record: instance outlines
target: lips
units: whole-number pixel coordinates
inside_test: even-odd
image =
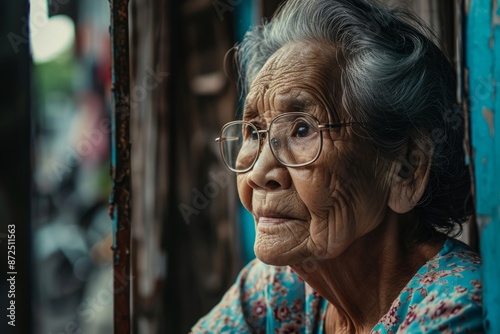
[[[304,222],[308,221],[308,211],[296,193],[290,193],[287,191],[280,191],[267,193],[255,191],[253,194],[251,210],[257,224],[270,225],[278,225],[286,222],[297,221]]]
[[[288,221],[297,219],[295,218],[294,218],[289,215],[272,212],[262,212],[261,214],[257,214],[258,219],[257,220],[257,224],[280,224],[285,222]]]
[[[285,222],[291,220],[290,218],[282,217],[260,217],[257,223],[260,224],[280,224]]]

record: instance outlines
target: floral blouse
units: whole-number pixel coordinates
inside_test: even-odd
[[[481,263],[480,257],[466,245],[453,239],[448,239],[439,253],[422,267],[403,289],[388,311],[373,328],[371,334],[394,333],[482,333],[482,314],[480,269]],[[316,292],[288,267],[269,266],[257,260],[253,260],[240,272],[235,283],[226,293],[218,305],[192,328],[192,333],[323,333],[327,301]]]

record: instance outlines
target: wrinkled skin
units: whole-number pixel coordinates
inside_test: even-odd
[[[372,145],[362,141],[360,137],[353,135],[351,126],[323,132],[323,147],[320,157],[312,165],[300,168],[285,168],[274,159],[266,140],[258,160],[252,170],[238,176],[238,189],[243,204],[255,217],[257,232],[255,251],[259,259],[270,264],[279,265],[297,264],[310,257],[335,257],[346,249],[352,242],[375,228],[385,215],[388,192],[382,171],[374,170],[376,155]],[[321,123],[351,121],[343,110],[336,112],[341,100],[330,102],[331,98],[327,95],[339,86],[340,70],[325,70],[335,61],[326,57],[322,49],[311,44],[300,43],[286,46],[278,51],[266,64],[254,82],[247,98],[243,119],[254,123],[265,129],[274,117],[283,112],[304,111],[314,115]],[[265,216],[287,217],[281,225]]]
[[[258,160],[249,172],[237,174],[238,191],[242,204],[254,215],[256,226],[255,253],[261,261],[274,265],[289,265],[317,291],[330,302],[326,317],[325,332],[367,333],[387,311],[400,290],[423,264],[438,252],[442,243],[413,244],[410,230],[416,219],[412,212],[413,206],[420,198],[427,183],[429,165],[422,162],[408,179],[395,178],[398,168],[398,164],[380,160],[372,144],[356,134],[362,131],[359,124],[323,132],[323,149],[318,159],[309,166],[297,168],[284,167],[273,156],[266,140],[262,146]],[[269,59],[253,82],[246,100],[243,119],[254,123],[261,129],[267,129],[272,119],[281,113],[306,112],[316,117],[321,124],[354,121],[342,107],[341,71],[339,63],[335,58],[338,53],[317,43],[297,42],[283,46]]]

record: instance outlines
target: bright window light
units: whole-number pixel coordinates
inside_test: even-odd
[[[73,21],[68,17],[64,15],[57,15],[49,18],[48,13],[47,0],[31,0],[30,25],[30,37],[32,56],[35,63],[49,62],[65,51],[72,47],[75,41],[75,26]]]

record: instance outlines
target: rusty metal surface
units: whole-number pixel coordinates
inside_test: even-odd
[[[114,281],[114,332],[122,334],[130,333],[130,284],[123,281],[123,277],[130,278],[130,249],[131,227],[131,209],[130,205],[131,193],[131,157],[130,134],[129,130],[130,122],[130,86],[129,53],[128,0],[110,0],[111,12],[111,22],[110,31],[112,46],[112,61],[113,103],[112,150],[111,175],[113,183],[113,192],[110,199],[110,215],[113,221]]]

